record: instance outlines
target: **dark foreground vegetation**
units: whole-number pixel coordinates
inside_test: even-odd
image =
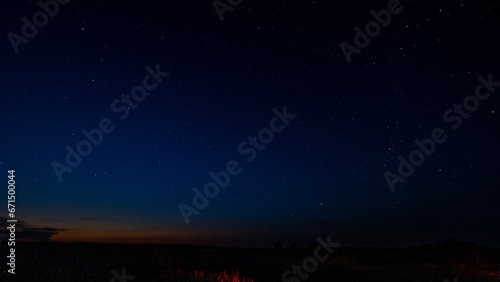
[[[74,243],[18,243],[16,249],[16,277],[6,272],[8,268],[5,261],[7,254],[7,244],[1,243],[1,250],[0,281],[111,281],[120,281],[112,272],[122,275],[124,271],[130,281],[210,281],[255,282],[282,281],[282,274],[287,270],[292,270],[292,265],[300,265],[304,259],[313,255],[314,245],[309,248],[299,248],[295,246],[290,248],[259,249],[249,248],[224,248],[192,246],[138,245],[113,245]],[[444,243],[406,248],[339,248],[308,277],[307,281],[443,281],[488,281],[500,281],[500,250],[468,243],[459,243],[454,240],[449,240]]]

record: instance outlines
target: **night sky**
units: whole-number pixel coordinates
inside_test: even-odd
[[[328,234],[343,246],[405,246],[438,242],[452,238],[500,247],[500,178],[498,161],[500,157],[500,42],[498,38],[500,7],[499,1],[401,1],[398,12],[362,49],[354,46],[355,26],[365,31],[365,25],[374,19],[370,11],[378,12],[394,1],[249,1],[233,1],[234,7],[221,0],[223,21],[211,1],[151,1],[73,0],[59,7],[31,39],[23,35],[24,18],[33,23],[33,15],[44,9],[35,1],[4,0],[0,4],[0,149],[0,175],[6,176],[0,203],[2,222],[7,220],[7,170],[16,169],[16,216],[20,222],[16,238],[34,241],[64,241],[187,244],[270,247],[276,242],[306,244]],[[391,188],[384,174],[398,175],[399,155],[408,160],[410,153],[418,148],[414,141],[432,138],[434,130],[440,128],[446,137],[411,175]],[[239,170],[207,205],[190,216],[187,225],[179,206],[193,208],[194,187],[202,192],[211,179],[210,172],[226,171],[228,162]],[[104,127],[110,133],[102,133],[102,140],[73,168],[66,163],[67,147],[75,151],[87,132]],[[455,109],[471,94],[469,109],[461,114]],[[342,41],[353,47],[349,63],[340,46]],[[480,92],[484,100],[473,98],[478,85],[483,85]],[[133,88],[141,101],[129,100]],[[54,167],[66,168],[59,179]],[[143,96],[144,79],[151,89]]]

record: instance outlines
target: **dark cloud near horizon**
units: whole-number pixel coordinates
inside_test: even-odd
[[[25,221],[19,220],[15,223],[16,229],[16,240],[22,241],[22,240],[38,242],[52,242],[51,237],[57,234],[61,231],[65,231],[69,229],[64,229],[47,227],[28,224]],[[2,222],[6,222],[9,219],[1,216],[0,219]],[[6,225],[9,226],[9,224]]]

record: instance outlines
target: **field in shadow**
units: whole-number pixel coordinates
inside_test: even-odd
[[[7,244],[1,243],[2,261],[0,268],[0,280],[5,281],[111,281],[121,281],[116,275],[125,281],[210,281],[255,282],[282,281],[282,274],[287,270],[292,270],[293,265],[301,265],[305,258],[313,256],[315,246],[304,248],[293,247],[289,248],[260,249],[256,248],[224,248],[197,246],[140,245],[68,243],[18,243],[16,247],[16,276],[7,273],[8,268],[5,262],[7,254]],[[337,248],[327,261],[321,262],[305,281],[446,281],[488,281],[500,281],[500,250],[468,243],[459,243],[454,240],[449,240],[444,243],[406,248]],[[304,281],[290,278],[298,276],[291,274],[289,278],[291,282]],[[121,275],[126,275],[129,280],[125,280]]]

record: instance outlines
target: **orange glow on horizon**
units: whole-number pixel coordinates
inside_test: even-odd
[[[194,232],[186,234],[188,232],[182,231],[177,231],[131,230],[110,230],[88,229],[72,229],[62,231],[51,237],[51,241],[68,242],[73,242],[78,241],[90,243],[112,243],[135,244],[158,244],[181,245],[208,245],[221,246],[225,245],[226,239],[222,236],[211,233],[202,233]]]
[[[140,244],[144,243],[157,244],[183,244],[179,242],[178,238],[183,238],[179,234],[175,234],[172,232],[161,232],[138,230],[91,230],[87,229],[81,230],[65,230],[51,237],[51,240],[55,241],[66,242],[79,241],[93,243],[136,243]]]

